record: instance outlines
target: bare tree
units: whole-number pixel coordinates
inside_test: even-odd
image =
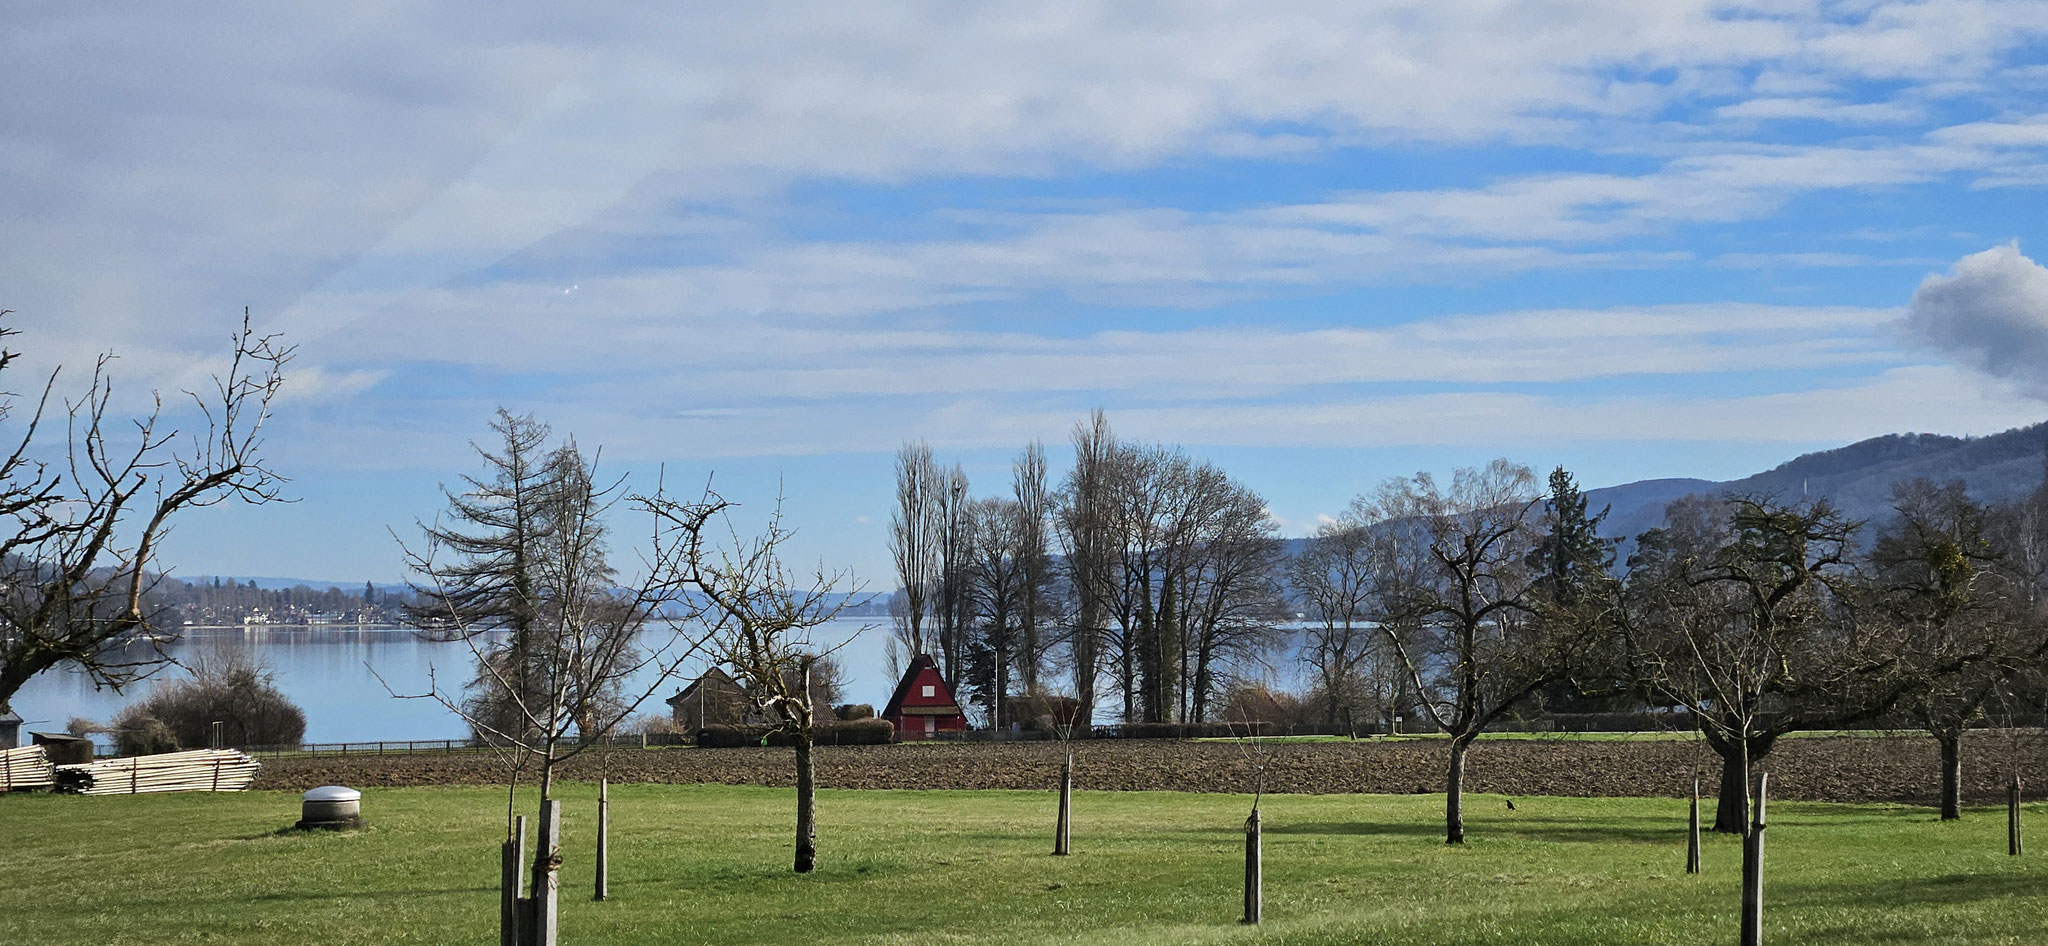
[[[1564,657],[1546,624],[1533,620],[1535,576],[1526,565],[1535,537],[1531,522],[1538,500],[1529,468],[1497,459],[1486,467],[1459,469],[1447,490],[1427,474],[1387,482],[1372,498],[1360,497],[1348,515],[1352,526],[1382,531],[1396,539],[1391,553],[1383,556],[1375,582],[1382,636],[1399,657],[1427,717],[1450,738],[1445,815],[1447,844],[1463,843],[1462,788],[1466,751],[1488,724],[1500,718],[1564,671]]]
[[[921,440],[904,444],[896,457],[897,505],[892,512],[890,548],[900,589],[890,602],[893,631],[890,651],[904,660],[933,650],[926,622],[933,610],[933,597],[938,588],[944,532],[944,488],[929,445]],[[901,665],[891,669],[900,673]]]
[[[936,643],[940,672],[949,686],[957,688],[965,668],[973,603],[969,587],[968,563],[973,555],[967,476],[958,464],[941,474],[938,506],[940,526],[939,568],[935,606],[938,612]]]
[[[1096,667],[1106,662],[1119,688],[1124,721],[1165,722],[1202,718],[1230,668],[1270,645],[1280,611],[1277,531],[1260,497],[1210,464],[1196,461],[1174,448],[1116,443],[1099,412],[1093,425],[1076,431],[1077,464],[1063,493],[1059,519],[1078,607],[1071,653]],[[1084,700],[1093,696],[1092,674]]]
[[[1058,524],[1057,534],[1065,554],[1065,573],[1075,598],[1067,636],[1068,662],[1078,710],[1070,726],[1086,732],[1093,722],[1113,580],[1109,519],[1111,466],[1119,449],[1104,412],[1097,409],[1086,423],[1077,424],[1071,436],[1076,456],[1074,466],[1060,492],[1054,514]]]
[[[1041,694],[1041,676],[1049,643],[1043,622],[1048,618],[1052,563],[1048,548],[1047,527],[1050,509],[1047,487],[1047,464],[1042,444],[1033,441],[1013,464],[1014,513],[1023,586],[1019,602],[1019,639],[1016,674],[1026,695]]]
[[[965,543],[970,554],[965,564],[966,588],[972,616],[962,683],[973,701],[981,703],[992,728],[1001,728],[1003,707],[1025,638],[1023,619],[1028,606],[1028,536],[1015,501],[983,498],[969,503],[965,515],[969,537]]]
[[[1961,740],[1966,729],[1984,719],[1986,705],[2018,674],[2039,662],[2044,646],[2025,619],[2025,595],[1992,538],[1991,511],[1969,498],[1961,480],[1937,486],[1922,478],[1894,485],[1895,518],[1878,536],[1872,558],[1875,602],[1895,633],[1900,672],[1909,678],[1898,708],[1938,741],[1942,768],[1940,818],[1950,821],[1961,818]]]
[[[447,551],[429,530],[424,548],[403,550],[447,637],[465,644],[493,693],[503,695],[489,719],[475,714],[478,702],[442,688],[430,669],[428,690],[394,697],[435,700],[463,717],[497,754],[507,772],[507,837],[513,836],[520,774],[529,766],[537,767],[542,831],[530,868],[530,898],[547,908],[514,922],[551,929],[560,862],[557,803],[551,795],[559,765],[599,744],[698,653],[707,635],[702,629],[703,608],[684,592],[703,548],[702,530],[727,504],[708,490],[697,503],[676,502],[663,492],[625,497],[631,506],[651,515],[651,529],[636,581],[622,589],[605,556],[603,519],[620,497],[623,480],[599,489],[595,461],[585,461],[572,442],[548,457],[554,486],[544,491],[532,514],[546,523],[531,551],[529,597],[517,607],[531,618],[522,653],[494,646],[488,628],[471,622],[500,620],[503,611],[473,611],[459,592],[476,587],[469,558],[451,566],[438,558]],[[636,677],[646,682],[628,693],[623,682]],[[650,642],[652,628],[667,632]]]
[[[1683,501],[1672,505],[1665,527],[1643,534],[1631,559],[1625,636],[1635,678],[1654,701],[1686,708],[1723,765],[1714,831],[1735,834],[1745,832],[1750,769],[1789,731],[1835,728],[1874,716],[1893,705],[1902,690],[1896,671],[1902,658],[1856,625],[1853,612],[1852,540],[1857,528],[1825,501],[1791,504],[1764,497]]]
[[[1300,656],[1315,678],[1326,725],[1342,723],[1356,731],[1355,713],[1374,689],[1371,671],[1393,654],[1372,618],[1374,611],[1374,566],[1383,539],[1370,528],[1341,522],[1325,523],[1291,562],[1289,570],[1309,621]]]
[[[846,642],[828,646],[813,637],[814,630],[837,617],[853,597],[836,591],[849,575],[818,568],[806,578],[789,570],[782,561],[781,548],[795,533],[783,525],[780,503],[761,535],[745,539],[732,531],[730,546],[713,556],[701,547],[688,557],[687,584],[709,602],[713,660],[731,668],[761,712],[792,739],[795,754],[797,806],[794,872],[809,873],[816,865],[815,772],[812,754],[822,695],[812,682],[829,656]],[[683,508],[677,528],[694,536],[701,506]]]
[[[263,431],[294,350],[273,336],[254,333],[246,310],[239,330],[232,335],[230,365],[205,393],[186,392],[204,421],[204,428],[188,435],[177,429],[165,430],[161,394],[146,415],[123,424],[114,416],[113,354],[100,356],[81,400],[53,403],[62,368],[51,372],[32,401],[0,392],[0,424],[16,425],[0,458],[0,653],[0,712],[29,679],[59,664],[76,665],[98,685],[118,689],[155,671],[169,659],[158,644],[164,632],[145,610],[145,596],[159,576],[158,545],[174,520],[186,511],[234,500],[259,504],[278,500],[283,479],[265,464]],[[64,458],[51,461],[45,423],[62,423],[66,437]],[[20,354],[3,344],[19,331],[0,324],[0,377]],[[136,640],[151,641],[152,650],[139,656],[122,646]]]

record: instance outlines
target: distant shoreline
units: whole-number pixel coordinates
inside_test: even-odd
[[[377,631],[400,630],[416,630],[410,626],[386,623],[372,624],[344,623],[322,623],[320,624],[243,624],[221,625],[179,625],[175,630],[239,630],[262,629],[340,629]]]

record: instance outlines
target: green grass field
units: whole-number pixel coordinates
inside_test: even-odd
[[[1669,800],[1521,798],[1511,813],[1496,795],[1468,799],[1470,843],[1453,849],[1440,843],[1440,796],[1279,796],[1266,799],[1266,925],[1239,927],[1244,796],[1138,793],[1078,795],[1074,857],[1049,857],[1054,798],[1047,792],[820,792],[821,870],[803,878],[788,872],[793,796],[789,789],[632,785],[613,788],[612,901],[590,903],[595,786],[574,783],[564,789],[566,840],[561,938],[563,943],[1188,943],[1193,942],[1622,944],[1728,943],[1734,939],[1739,840],[1709,836],[1704,876],[1683,874],[1683,804]],[[279,832],[298,816],[295,793],[132,797],[0,796],[0,943],[495,943],[497,844],[502,835],[502,793],[473,787],[367,790],[368,831],[352,834]],[[1766,938],[1777,943],[2037,943],[2048,939],[2048,835],[2035,856],[2006,857],[2003,810],[1973,810],[1962,823],[1940,824],[1926,808],[1773,803],[1766,902]],[[2048,809],[2031,813],[2047,831]]]

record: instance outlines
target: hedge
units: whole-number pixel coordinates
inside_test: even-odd
[[[773,727],[713,725],[700,729],[697,734],[697,745],[706,748],[730,748],[765,745],[787,747],[795,745],[794,734]],[[893,742],[894,728],[888,721],[883,719],[865,719],[832,723],[820,726],[814,731],[814,745],[878,745]]]

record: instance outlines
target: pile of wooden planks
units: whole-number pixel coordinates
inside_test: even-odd
[[[52,787],[55,783],[55,772],[43,747],[38,744],[26,747],[0,750],[0,792]]]
[[[240,791],[246,789],[255,777],[259,763],[241,751],[229,749],[206,749],[135,757],[100,760],[89,764],[60,766],[56,770],[57,790],[89,795],[107,795],[186,791]]]

